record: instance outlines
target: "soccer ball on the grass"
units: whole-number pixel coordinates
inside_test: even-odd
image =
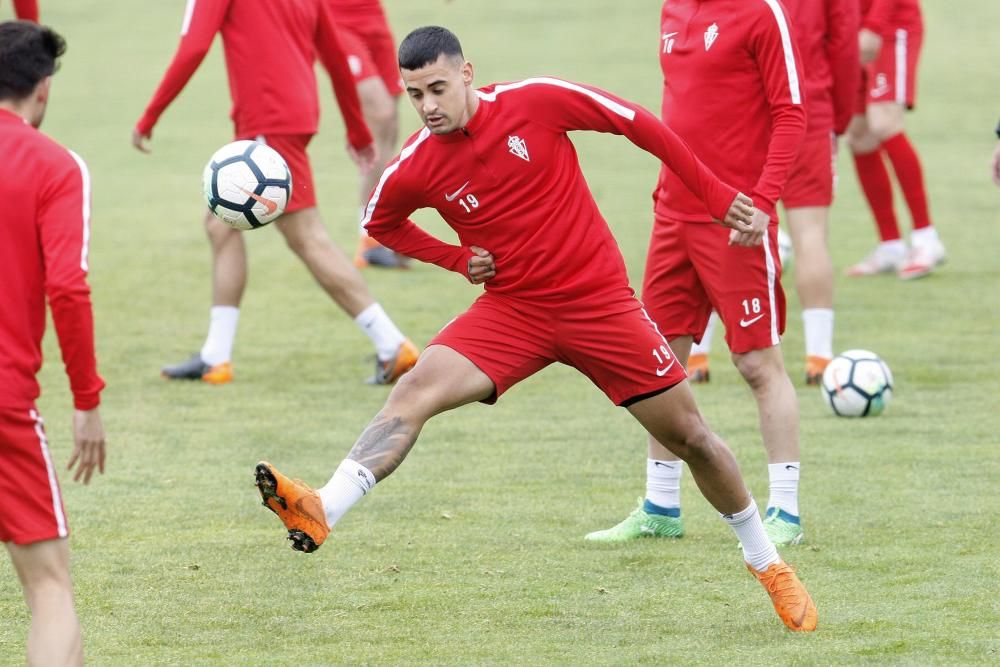
[[[236,229],[247,230],[263,226],[278,218],[284,211],[291,197],[292,183],[290,171],[285,161],[278,152],[262,143],[248,140],[242,140],[227,144],[214,153],[203,171],[203,190],[210,209],[222,222]]]
[[[891,400],[893,391],[893,379],[892,374],[886,363],[875,353],[865,350],[856,349],[846,351],[835,357],[825,369],[822,379],[822,392],[824,400],[836,415],[844,417],[857,417],[876,416],[882,413]]]

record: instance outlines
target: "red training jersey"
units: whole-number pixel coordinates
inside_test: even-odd
[[[484,286],[489,293],[564,301],[609,291],[632,295],[622,255],[592,196],[567,133],[576,129],[619,134],[662,160],[701,198],[714,217],[723,218],[737,192],[717,179],[670,129],[641,107],[600,90],[554,78],[540,77],[513,83],[493,85],[476,91],[479,106],[464,129],[439,136],[425,128],[410,138],[397,158],[388,164],[368,204],[364,221],[368,234],[395,251],[466,275],[471,246],[477,245],[493,253],[498,273]],[[460,246],[449,245],[427,234],[407,218],[415,209],[434,208],[458,234]]]
[[[370,28],[383,29],[387,24],[387,19],[380,0],[327,0],[328,5],[331,9],[334,18],[337,24],[362,32]]]
[[[866,28],[884,37],[892,37],[896,29],[904,29],[911,32],[923,33],[923,23],[919,0],[861,0],[862,27]]]
[[[221,31],[233,106],[231,115],[237,136],[251,136],[259,134],[314,134],[318,129],[319,105],[314,67],[317,54],[330,74],[338,103],[346,125],[349,144],[359,149],[372,144],[372,138],[363,118],[354,82],[325,0],[188,0],[183,21],[179,46],[164,77],[136,127],[143,134],[149,133],[164,110],[182,90],[206,55],[216,34]]]
[[[0,189],[5,210],[0,220],[0,346],[0,408],[26,409],[32,406],[40,391],[36,376],[42,364],[42,340],[46,324],[45,303],[48,299],[76,409],[87,410],[97,407],[104,383],[96,371],[90,291],[87,281],[90,204],[90,177],[84,161],[31,126],[16,114],[0,108]]]
[[[721,179],[753,197],[755,206],[775,219],[775,207],[806,128],[800,58],[787,14],[778,0],[667,0],[661,12],[660,61],[664,77],[661,117]],[[670,170],[661,170],[656,197],[656,216],[682,221],[707,222],[712,218],[702,202]]]
[[[39,10],[37,0],[13,0],[15,15],[18,19],[32,21],[37,23],[39,20]]]
[[[857,93],[860,83],[858,33],[860,26],[860,13],[859,0],[783,0],[791,17],[798,48],[802,58],[808,134],[828,134],[832,131],[839,135],[844,133],[855,110]]]

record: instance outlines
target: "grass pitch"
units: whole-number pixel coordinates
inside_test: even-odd
[[[676,542],[643,541],[616,547],[586,545],[583,534],[621,519],[644,489],[644,440],[638,426],[573,370],[552,367],[518,387],[495,407],[471,406],[432,420],[405,465],[346,517],[317,555],[290,552],[276,519],[261,507],[252,484],[252,465],[262,457],[316,485],[324,482],[385,398],[386,389],[363,386],[369,346],[356,328],[325,298],[273,229],[248,234],[252,268],[235,355],[237,382],[225,387],[165,383],[157,370],[200,347],[209,307],[209,252],[200,227],[199,176],[207,156],[230,137],[228,92],[218,45],[155,130],[152,157],[130,148],[129,132],[174,52],[184,1],[144,3],[141,9],[89,0],[42,3],[43,18],[65,34],[70,45],[44,129],[89,160],[95,191],[91,265],[109,447],[108,473],[86,489],[63,478],[72,531],[73,569],[88,658],[93,665],[286,664],[854,664],[996,664],[1000,658],[996,519],[1000,516],[997,330],[1000,318],[997,257],[1000,195],[986,173],[998,111],[995,33],[1000,7],[990,0],[960,2],[962,11],[925,1],[927,34],[920,75],[919,110],[906,121],[924,162],[932,209],[951,260],[937,275],[905,285],[894,277],[838,281],[836,349],[863,347],[881,352],[896,374],[898,392],[885,416],[852,422],[830,416],[816,391],[797,384],[802,411],[804,545],[786,550],[820,607],[820,630],[806,637],[786,633],[759,585],[744,572],[733,536],[685,477],[686,538]],[[439,23],[457,30],[482,84],[544,73],[591,82],[657,109],[660,83],[656,54],[659,2],[410,1],[386,0],[397,38],[418,25]],[[580,134],[575,139],[594,192],[621,243],[636,285],[642,270],[657,163],[621,138]],[[421,344],[472,301],[478,290],[436,267],[420,266],[407,273],[366,273],[373,291],[408,335]],[[766,468],[752,400],[717,343],[712,385],[696,389],[703,412],[734,449],[757,498],[767,498]],[[323,78],[325,115],[312,154],[328,228],[343,248],[354,248],[355,177],[343,149],[343,132]],[[844,153],[831,241],[838,269],[864,255],[876,237]],[[41,405],[58,465],[70,455],[70,401],[53,336],[48,336]],[[0,664],[22,664],[28,616],[9,562],[0,558]],[[787,279],[790,304],[785,354],[798,384],[802,344],[798,304]],[[404,100],[401,110],[404,136],[418,126]],[[417,220],[451,239],[433,213]]]

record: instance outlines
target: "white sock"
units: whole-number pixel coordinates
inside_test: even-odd
[[[680,508],[680,482],[683,470],[683,461],[661,461],[647,458],[646,500],[662,508]]]
[[[880,242],[878,249],[880,253],[900,257],[906,256],[907,248],[905,242],[901,239],[895,239],[890,241],[884,241]]]
[[[322,502],[328,526],[332,528],[341,517],[357,502],[373,488],[376,483],[374,475],[366,468],[353,460],[345,459],[341,463],[327,484],[317,490]]]
[[[207,337],[200,352],[200,356],[205,363],[211,366],[231,361],[234,341],[239,317],[239,308],[234,306],[212,306],[210,313],[210,325]]]
[[[703,335],[700,343],[693,343],[690,352],[691,355],[698,354],[708,355],[710,353],[715,326],[719,319],[718,314],[713,310]]]
[[[384,361],[392,358],[397,352],[405,337],[385,312],[379,303],[374,303],[361,312],[354,320],[359,327],[374,343],[379,360]]]
[[[834,313],[832,309],[824,308],[809,308],[802,311],[805,339],[806,355],[822,357],[828,359],[833,358],[832,347],[832,342],[834,319]]]
[[[911,245],[915,247],[939,242],[939,237],[936,229],[933,225],[924,228],[912,230],[910,237]]]
[[[800,472],[800,461],[777,463],[768,465],[770,495],[767,508],[776,507],[794,516],[799,516],[798,499],[798,491]]]
[[[779,562],[780,558],[775,547],[766,534],[755,501],[751,498],[750,506],[734,515],[722,515],[723,519],[731,526],[739,540],[743,550],[745,562],[759,572],[765,571],[769,565]]]

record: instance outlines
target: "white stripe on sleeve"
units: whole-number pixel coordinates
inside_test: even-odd
[[[428,138],[431,133],[429,129],[425,127],[421,131],[416,140],[411,144],[403,149],[400,154],[399,159],[385,169],[366,207],[364,216],[360,223],[363,228],[371,219],[385,183],[391,175],[395,173],[401,163],[412,155],[420,144]]]
[[[182,36],[186,35],[189,29],[197,0],[187,0],[181,30],[181,34]]]
[[[76,162],[81,172],[82,184],[82,227],[81,259],[80,263],[81,269],[85,272],[89,271],[88,259],[90,230],[91,200],[91,180],[89,171],[83,159],[77,154],[69,149],[70,154]]]
[[[786,69],[788,74],[790,95],[793,104],[801,104],[801,96],[799,82],[799,76],[796,67],[789,29],[784,13],[777,0],[765,0],[775,17],[779,29],[784,55]]]
[[[517,89],[530,85],[542,84],[556,86],[586,95],[611,111],[631,121],[634,120],[636,114],[634,110],[621,104],[614,100],[577,84],[549,77],[533,77],[518,82],[495,86],[493,93],[484,93],[480,91],[476,91],[478,98],[493,102],[499,93]]]

